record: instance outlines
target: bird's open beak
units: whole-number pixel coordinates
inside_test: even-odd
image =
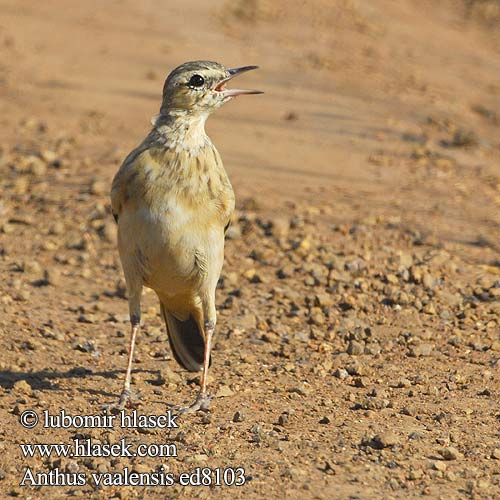
[[[227,70],[229,71],[229,76],[221,81],[215,86],[214,91],[221,93],[225,97],[234,97],[239,95],[250,94],[262,94],[263,92],[258,90],[236,89],[226,89],[225,84],[230,80],[240,74],[248,71],[253,70],[258,68],[258,66],[247,66],[243,67],[237,68]]]

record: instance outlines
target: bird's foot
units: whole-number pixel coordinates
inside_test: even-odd
[[[132,408],[138,406],[138,401],[136,397],[132,395],[132,392],[128,389],[124,389],[122,392],[118,401],[114,403],[107,404],[102,406],[102,409],[106,412],[110,412],[114,413],[126,408]]]
[[[189,406],[176,405],[172,408],[180,414],[191,413],[198,411],[202,411],[206,412],[209,410],[209,406],[212,399],[212,396],[205,394],[200,392],[197,397],[195,401]]]

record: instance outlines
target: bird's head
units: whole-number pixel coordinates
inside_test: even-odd
[[[228,81],[241,73],[258,68],[255,66],[248,66],[232,69],[228,69],[219,63],[208,61],[194,61],[184,63],[172,71],[166,79],[163,90],[163,100],[160,115],[172,113],[180,114],[187,113],[194,115],[207,115],[234,97],[245,94],[260,94],[263,92],[256,90],[228,89],[226,85]]]

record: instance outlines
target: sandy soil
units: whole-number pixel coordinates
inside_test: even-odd
[[[0,362],[0,498],[228,498],[367,499],[416,498],[497,498],[500,494],[499,394],[500,318],[500,6],[496,1],[412,1],[281,1],[181,2],[114,0],[81,2],[0,0],[0,333],[3,347]],[[262,68],[245,76],[245,84],[267,93],[230,103],[210,118],[207,130],[220,151],[237,194],[237,214],[227,242],[226,263],[217,296],[219,322],[209,386],[215,396],[210,413],[182,416],[179,429],[23,429],[18,418],[26,410],[92,415],[118,396],[124,373],[129,330],[125,295],[108,198],[111,179],[123,158],[147,133],[150,118],[157,113],[164,76],[176,65],[192,59],[213,59],[230,66],[257,64]],[[171,357],[154,294],[144,294],[144,327],[138,342],[133,384],[141,399],[140,414],[158,414],[195,397],[197,377],[180,369]],[[27,466],[40,473],[55,468],[72,473],[164,470],[176,474],[202,467],[245,467],[245,486],[157,487],[20,487]],[[77,436],[103,443],[174,443],[178,450],[177,458],[23,458],[18,443],[67,443]]]

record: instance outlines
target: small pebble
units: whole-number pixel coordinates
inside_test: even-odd
[[[421,343],[411,347],[409,354],[410,357],[425,357],[430,356],[434,348],[432,344],[425,343]]]
[[[433,468],[442,472],[444,472],[447,470],[447,466],[445,462],[437,460],[432,463]]]
[[[349,374],[347,370],[343,368],[339,368],[334,372],[334,376],[342,380],[347,379],[345,378],[349,377]]]
[[[233,416],[233,422],[243,422],[246,418],[246,414],[241,410],[237,410]]]
[[[287,424],[289,420],[289,414],[287,413],[283,413],[279,416],[278,420],[278,424],[281,426],[283,426]]]
[[[30,385],[24,380],[20,380],[13,384],[13,390],[18,393],[25,394],[31,393],[32,389]]]
[[[439,450],[438,453],[442,456],[444,460],[449,460],[447,461],[455,460],[459,459],[462,456],[460,452],[455,448],[451,446],[450,447],[446,447]]]
[[[352,339],[349,343],[348,347],[347,352],[350,355],[355,356],[363,354],[364,350],[364,344],[360,342],[353,340]]]
[[[396,446],[399,442],[399,438],[396,434],[391,431],[387,431],[377,435],[373,438],[373,442],[375,443],[377,447],[382,448],[386,448]]]

